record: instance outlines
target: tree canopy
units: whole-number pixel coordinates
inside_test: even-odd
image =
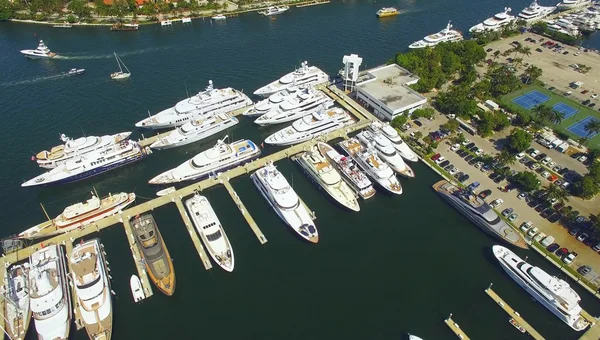
[[[525,191],[530,192],[539,189],[541,183],[538,179],[535,173],[528,171],[523,171],[525,172],[520,172],[516,174],[512,177],[513,181]]]

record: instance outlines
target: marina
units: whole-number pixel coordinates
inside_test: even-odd
[[[488,296],[494,301],[512,318],[530,334],[534,339],[538,340],[542,340],[544,339],[530,324],[526,322],[520,314],[514,310],[492,290],[491,286],[484,290]]]

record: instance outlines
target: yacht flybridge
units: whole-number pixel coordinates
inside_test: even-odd
[[[447,25],[444,29],[437,33],[429,35],[425,37],[421,40],[415,42],[408,46],[412,49],[418,48],[431,47],[443,42],[451,42],[463,40],[463,36],[459,31],[452,29],[452,25],[450,20]]]
[[[38,47],[35,49],[23,50],[19,51],[26,56],[26,57],[34,59],[47,58],[53,58],[57,56],[57,54],[53,52],[52,53],[48,47],[47,47],[43,41],[44,40],[40,40],[39,43]]]
[[[509,15],[511,11],[511,7],[505,7],[503,12],[500,12],[480,23],[470,28],[469,32],[495,31],[496,31],[507,25],[512,24],[515,20],[515,16]]]
[[[557,8],[554,6],[540,6],[537,2],[537,0],[533,0],[533,2],[519,13],[518,18],[526,21],[530,23],[540,20],[552,13]]]
[[[308,66],[308,62],[304,61],[299,69],[298,69],[285,75],[279,79],[267,85],[260,88],[254,92],[255,95],[264,96],[268,96],[279,91],[293,87],[304,85],[305,86],[314,86],[329,81],[329,76],[321,70],[315,66]]]
[[[319,90],[307,88],[296,92],[294,96],[289,96],[277,106],[274,107],[256,119],[254,123],[262,126],[285,123],[296,120],[302,117],[310,115],[324,108],[326,109],[333,106],[333,102],[326,94]]]

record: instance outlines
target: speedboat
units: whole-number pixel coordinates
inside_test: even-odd
[[[67,22],[65,21],[64,23],[56,24],[51,27],[56,28],[66,28],[64,29],[72,28],[73,26]]]
[[[84,73],[85,71],[85,69],[79,69],[73,68],[68,71],[68,75],[80,75]]]
[[[291,87],[302,86],[302,85],[311,87],[329,81],[329,76],[321,70],[315,66],[308,66],[308,62],[304,61],[301,65],[301,67],[283,76],[279,79],[271,83],[260,88],[253,93],[256,95],[263,96],[268,96],[272,94]]]
[[[322,155],[317,146],[313,145],[309,151],[300,154],[294,159],[301,167],[306,175],[332,198],[338,203],[349,210],[355,211],[359,211],[360,207],[355,194],[345,181],[343,181],[341,176],[326,157]]]
[[[272,163],[268,163],[267,165],[250,175],[253,182],[265,199],[283,221],[295,231],[299,235],[306,240],[313,243],[317,243],[319,239],[318,232],[308,211],[286,179],[276,168]]]
[[[61,246],[56,244],[50,244],[34,252],[29,258],[31,266],[29,273],[29,285],[30,305],[33,315],[35,328],[39,339],[68,339],[72,319],[71,296],[67,278],[67,267],[65,253]]]
[[[26,56],[26,57],[34,59],[43,58],[53,58],[57,56],[57,54],[53,52],[51,52],[49,48],[44,44],[43,40],[40,40],[37,48],[32,50],[21,50],[20,52]]]
[[[413,162],[418,162],[419,158],[415,152],[404,142],[396,130],[387,123],[374,122],[367,128],[375,133],[380,133],[391,142],[394,147],[404,159]]]
[[[258,146],[249,140],[241,140],[228,144],[224,143],[228,136],[218,141],[215,146],[198,154],[194,157],[175,168],[162,173],[149,181],[150,184],[163,184],[180,182],[184,181],[199,180],[237,166],[253,159],[259,156],[261,152]]]
[[[212,16],[211,18],[216,21],[221,20],[226,20],[227,17],[226,16],[222,14],[217,14],[219,15]]]
[[[538,5],[537,0],[533,0],[533,2],[519,13],[518,18],[526,21],[529,23],[542,19],[552,13],[557,8],[554,6],[542,6]]]
[[[30,323],[32,313],[30,307],[30,293],[28,279],[30,265],[28,261],[12,265],[7,269],[7,275],[3,292],[2,293],[5,301],[3,314],[5,322],[5,333],[12,339],[24,339]]]
[[[131,290],[134,301],[135,302],[139,302],[145,299],[145,294],[142,287],[141,282],[138,276],[134,274],[130,277],[130,290]]]
[[[239,123],[238,119],[223,113],[216,115],[204,115],[197,119],[190,121],[170,132],[165,136],[159,136],[157,141],[150,145],[151,148],[156,149],[167,149],[181,146],[196,142],[211,136],[227,129]]]
[[[266,98],[257,102],[245,111],[243,113],[244,116],[251,117],[258,117],[263,115],[267,113],[272,110],[276,110],[280,104],[297,96],[298,88],[288,88],[272,94]]]
[[[333,106],[334,102],[326,94],[319,90],[309,89],[308,88],[301,91],[298,91],[295,96],[290,96],[278,106],[262,115],[253,122],[262,126],[283,123],[293,121],[305,116],[310,115],[324,107],[326,109]]]
[[[261,14],[265,16],[269,16],[276,15],[286,12],[288,9],[289,11],[289,7],[284,5],[281,5],[277,6],[270,6],[264,11],[259,12],[259,14]]]
[[[189,17],[185,17],[181,19],[181,21],[183,24],[188,23],[192,23],[192,19]]]
[[[410,178],[414,178],[415,175],[412,169],[407,165],[388,139],[380,134],[376,134],[370,131],[364,130],[356,136],[361,143],[368,149],[372,148],[376,151],[380,158],[384,160],[392,169],[401,175]]]
[[[73,158],[41,175],[35,177],[23,183],[22,187],[69,183],[83,180],[135,162],[146,157],[151,151],[149,147],[141,148],[138,143],[130,140],[126,140],[98,151],[90,152],[78,158]]]
[[[172,26],[172,21],[168,19],[165,20],[161,21],[160,22],[162,27],[168,26]]]
[[[557,4],[557,8],[560,10],[568,10],[580,7],[589,6],[592,2],[591,0],[562,0],[561,2]]]
[[[266,143],[272,145],[290,145],[300,143],[316,137],[321,136],[354,123],[352,116],[347,112],[340,108],[334,108],[328,109],[322,108],[318,111],[311,114],[313,115],[305,116],[295,121],[292,125],[272,134],[264,140]]]
[[[136,123],[136,127],[159,129],[181,126],[190,121],[204,115],[217,115],[221,113],[227,113],[247,106],[252,105],[252,101],[246,95],[239,91],[231,88],[219,89],[214,89],[212,80],[209,80],[209,84],[206,89],[196,95],[178,102],[174,107],[169,108]]]
[[[453,29],[450,20],[447,25],[444,29],[437,33],[429,35],[425,37],[421,40],[415,42],[408,46],[414,50],[416,48],[421,48],[434,46],[442,42],[451,42],[463,40],[462,34],[458,31]]]
[[[103,246],[97,238],[87,241],[82,241],[73,248],[70,258],[74,287],[77,294],[77,301],[75,305],[78,310],[87,333],[90,339],[111,339],[113,322],[113,312],[109,276],[107,264],[104,254]]]
[[[470,28],[469,31],[470,32],[495,31],[496,31],[507,25],[511,24],[515,21],[515,17],[509,14],[511,7],[505,7],[503,12],[500,12],[480,23]]]
[[[386,17],[394,16],[399,14],[398,10],[396,8],[392,7],[385,7],[383,8],[382,8],[376,12],[377,17],[381,18]]]
[[[203,243],[213,260],[223,269],[229,272],[233,271],[235,262],[234,258],[233,249],[229,240],[217,216],[207,198],[196,194],[185,202],[187,209],[191,216],[191,219]]]
[[[95,136],[82,137],[75,139],[71,138],[61,133],[59,139],[65,144],[58,145],[51,148],[50,151],[45,150],[37,153],[35,157],[31,159],[36,161],[40,167],[50,169],[54,168],[59,165],[63,164],[67,161],[77,157],[80,157],[88,153],[106,148],[120,143],[128,138],[131,134],[131,132],[124,132],[113,135]]]

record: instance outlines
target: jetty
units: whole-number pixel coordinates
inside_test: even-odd
[[[444,320],[446,324],[458,338],[464,340],[468,340],[470,339],[466,334],[460,327],[452,318],[452,314],[451,312],[448,318]]]
[[[523,319],[518,312],[517,312],[511,307],[491,289],[492,285],[491,283],[490,285],[485,291],[504,311],[524,328],[534,339],[539,340],[545,339],[530,325]]]
[[[78,330],[82,329],[84,326],[79,307],[79,300],[76,288],[75,287],[75,280],[71,262],[70,260],[73,250],[73,241],[72,239],[64,243],[66,250],[66,254],[69,273],[67,280],[71,289],[71,298],[73,302],[72,307],[74,310],[73,316],[77,331]]]

